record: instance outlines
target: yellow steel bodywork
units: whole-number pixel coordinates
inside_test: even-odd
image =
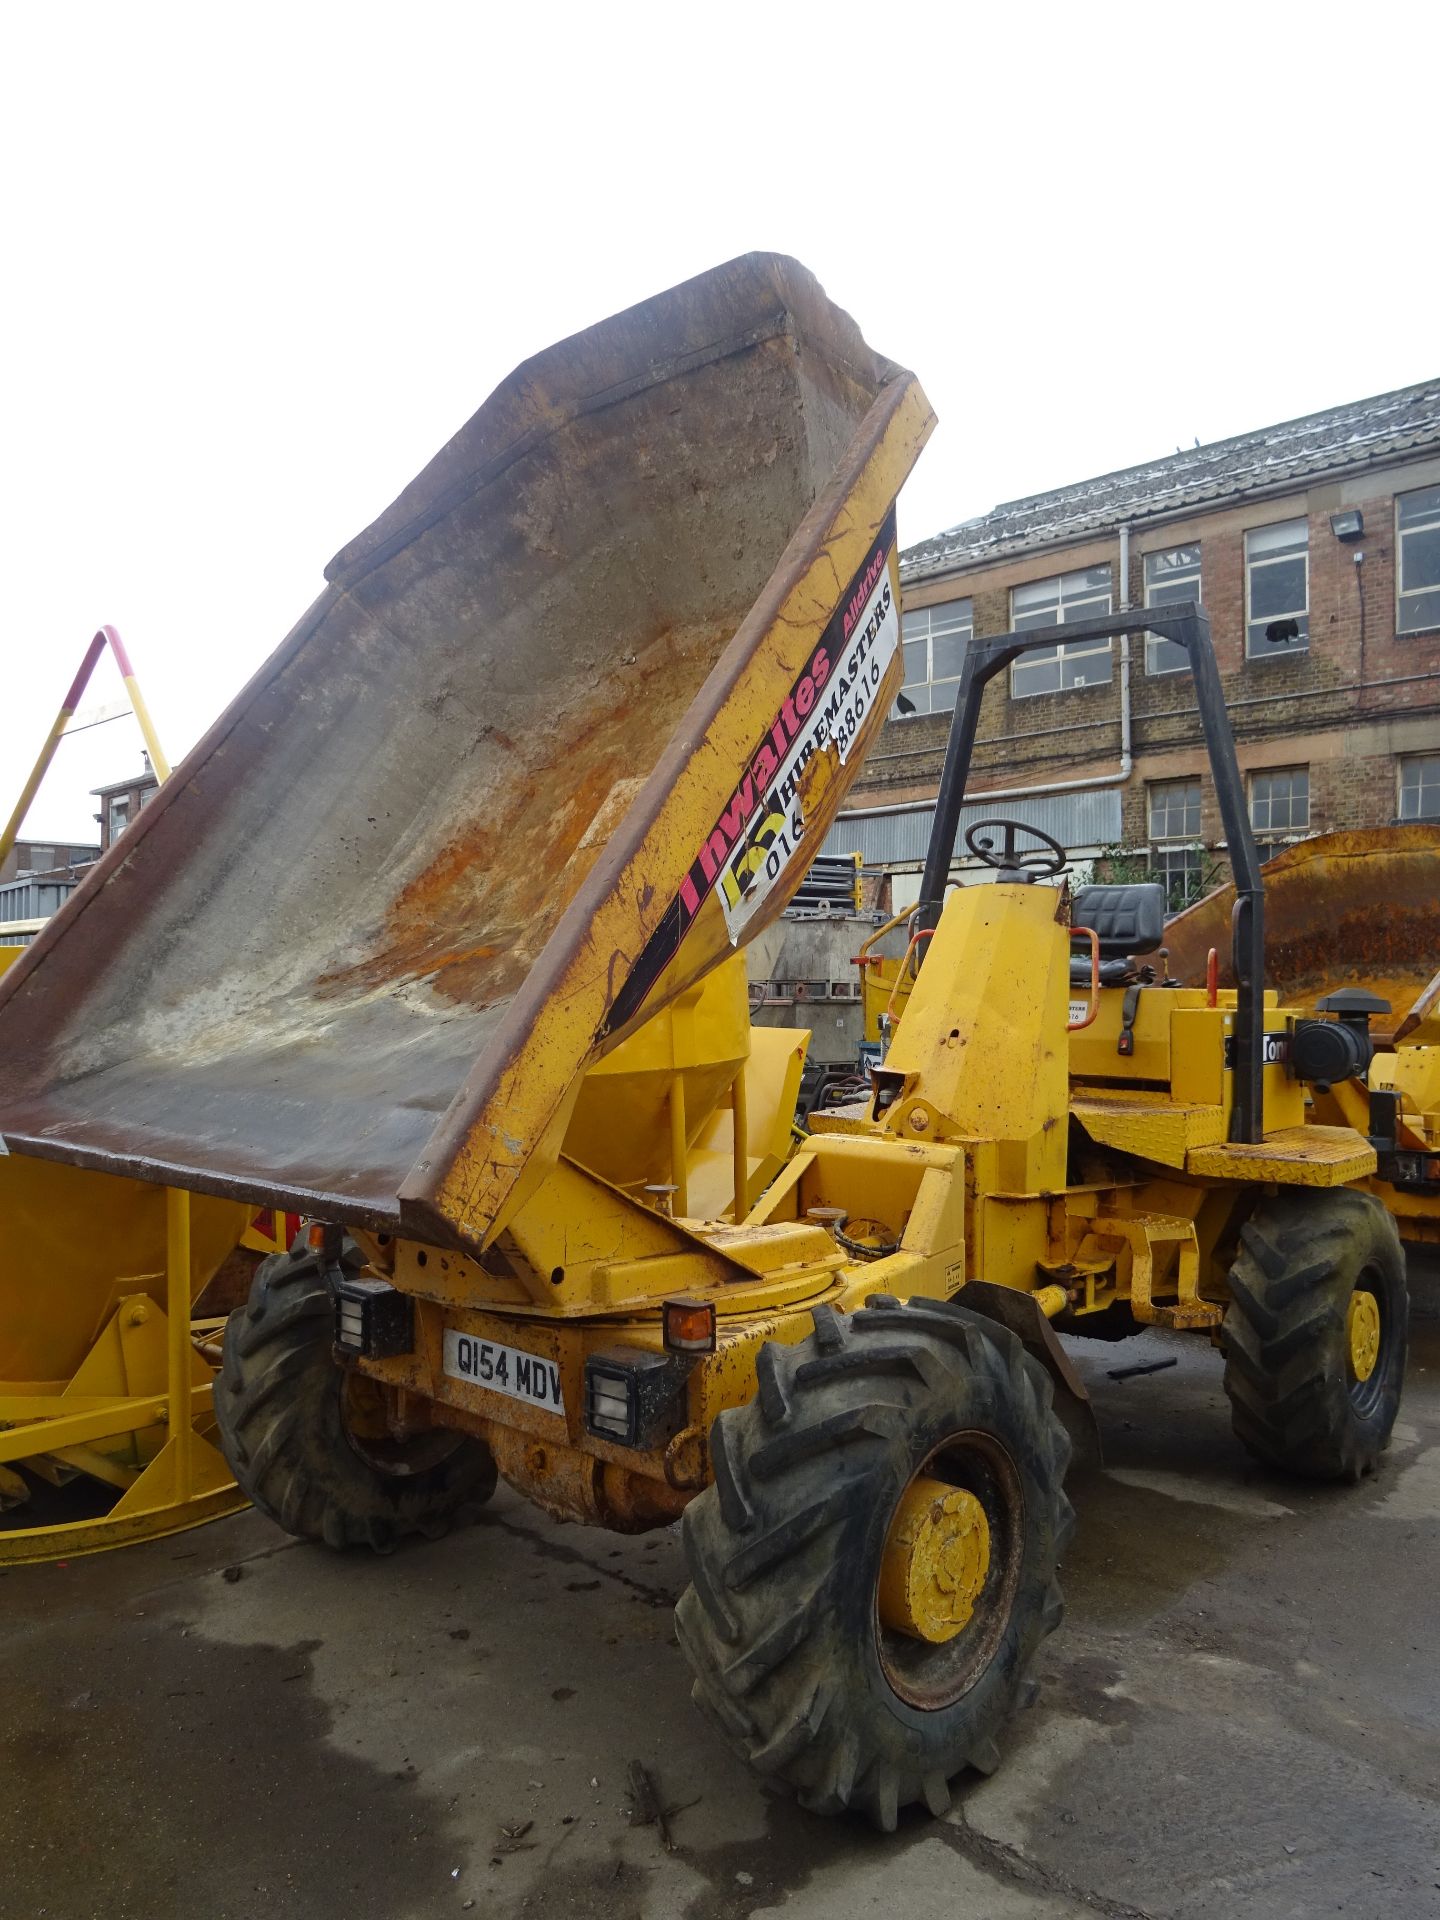
[[[740,1049],[718,1002],[695,1005],[588,1082],[583,1124],[489,1249],[475,1257],[399,1241],[387,1253],[387,1271],[418,1300],[415,1352],[362,1366],[438,1419],[485,1435],[515,1483],[553,1510],[614,1525],[645,1525],[670,1517],[708,1480],[707,1434],[717,1413],[753,1397],[759,1346],[805,1338],[817,1303],[852,1311],[873,1293],[950,1298],[980,1279],[1033,1297],[1035,1319],[1091,1314],[1123,1301],[1138,1322],[1208,1332],[1222,1317],[1233,1238],[1261,1182],[1304,1186],[1363,1181],[1375,1168],[1374,1150],[1354,1127],[1305,1125],[1302,1090],[1276,1065],[1265,1068],[1266,1142],[1255,1148],[1229,1144],[1231,993],[1210,1009],[1199,992],[1157,987],[1140,991],[1134,1057],[1118,1055],[1123,993],[1103,988],[1100,1018],[1068,1036],[1070,939],[1065,894],[1038,886],[1001,884],[958,891],[948,901],[880,1075],[880,1105],[823,1116],[740,1222],[668,1218],[662,1196],[639,1197],[580,1165],[569,1150],[602,1134],[607,1080],[627,1112],[643,1097],[650,1161],[669,1166],[669,1127],[658,1092],[677,1069],[700,1083],[699,1061],[676,1048],[686,1018],[708,1034],[719,1087]],[[586,1359],[618,1348],[662,1351],[660,1303],[678,1295],[715,1304],[718,1344],[689,1369],[682,1418],[663,1447],[626,1447],[586,1432],[582,1400]],[[563,1414],[445,1373],[447,1328],[548,1360],[561,1377]],[[832,1232],[832,1214],[865,1223],[880,1258],[859,1258]],[[1266,1031],[1284,1033],[1287,1016],[1270,998]]]
[[[1369,1080],[1371,1086],[1389,1088],[1401,1093],[1406,1111],[1417,1136],[1440,1145],[1440,1044],[1402,1042],[1392,1052],[1379,1054],[1372,1064]]]
[[[1408,1154],[1427,1157],[1431,1177],[1424,1185],[1397,1185],[1376,1173],[1365,1182],[1393,1215],[1402,1239],[1413,1244],[1440,1245],[1440,1107],[1440,1045],[1412,1040],[1399,1037],[1393,1051],[1378,1052],[1371,1063],[1366,1084],[1353,1079],[1313,1093],[1307,1117],[1315,1126],[1369,1129],[1369,1089],[1392,1090],[1400,1096],[1397,1145]]]
[[[414,1209],[474,1252],[493,1242],[553,1167],[571,1117],[577,1063],[593,1059],[609,993],[606,956],[635,956],[654,933],[712,828],[716,808],[715,769],[745,768],[766,725],[788,698],[796,677],[835,614],[836,586],[855,576],[935,421],[917,381],[895,380],[877,407],[870,444],[855,443],[817,509],[827,516],[818,550],[777,599],[751,616],[762,632],[744,634],[752,668],[708,723],[705,754],[693,754],[680,769],[638,848],[596,907],[583,949],[567,962],[533,1011],[525,1044],[476,1105],[463,1103],[446,1130],[447,1169],[433,1189],[412,1196]],[[647,998],[657,1007],[711,970],[731,946],[719,902],[713,893],[702,904],[675,962],[659,976]],[[824,838],[847,786],[834,741],[808,767],[801,797],[806,843]],[[898,651],[862,721],[857,760],[899,686],[902,667]],[[898,551],[889,556],[891,591],[899,600]]]
[[[241,1235],[251,1210],[238,1203],[200,1197],[62,1165],[0,1156],[0,1201],[7,1229],[0,1271],[0,1465],[10,1492],[10,1518],[0,1529],[0,1563],[78,1554],[182,1529],[246,1504],[212,1440],[211,1367],[195,1348],[191,1305]],[[81,1473],[120,1494],[106,1515],[80,1522],[18,1527],[28,1483],[16,1470],[22,1466],[44,1481]]]
[[[735,1217],[738,1186],[741,1217],[787,1158],[808,1033],[750,1027],[744,956],[732,955],[587,1071],[572,1109],[562,1151],[567,1157],[625,1191],[638,1194],[647,1187],[670,1185],[669,1210],[675,1215],[703,1218]],[[741,1161],[736,1158],[737,1130],[742,1143]]]
[[[1366,1077],[1370,1088],[1389,1088],[1402,1095],[1398,1146],[1409,1155],[1440,1155],[1440,973],[1435,972],[1440,893],[1440,830],[1431,822],[1314,835],[1281,852],[1264,865],[1268,974],[1280,983],[1288,1010],[1308,1017],[1322,997],[1345,987],[1361,987],[1389,1003],[1369,1023],[1380,1048]],[[1170,965],[1180,977],[1196,983],[1204,977],[1208,948],[1215,947],[1223,979],[1228,977],[1230,920],[1235,890],[1226,885],[1172,920],[1165,931]],[[1365,1183],[1390,1210],[1405,1241],[1440,1244],[1440,1163],[1437,1159],[1428,1180],[1399,1186],[1374,1174]],[[1323,1127],[1343,1126],[1369,1133],[1367,1084],[1353,1081],[1309,1092],[1304,1118]]]
[[[45,1480],[80,1471],[121,1495],[106,1515],[81,1522],[0,1529],[0,1562],[79,1554],[180,1529],[246,1504],[211,1438],[211,1367],[195,1346],[189,1309],[234,1244],[271,1254],[289,1244],[284,1214],[275,1214],[270,1232],[243,1203],[165,1191],[148,1184],[15,1155],[0,1157],[0,1198],[8,1228],[0,1285],[0,1503],[16,1522],[32,1488],[17,1467]],[[671,1176],[674,1137],[668,1105],[678,1075],[687,1089],[690,1120],[680,1174],[700,1198],[719,1196],[711,1214],[732,1210],[738,1175],[745,1205],[784,1163],[808,1035],[749,1028],[743,957],[734,956],[599,1063],[578,1099],[566,1148],[537,1204],[523,1211],[506,1243],[510,1263],[533,1283],[506,1286],[455,1251],[375,1242],[377,1260],[403,1279],[467,1300],[479,1286],[510,1309],[590,1315],[601,1309],[649,1304],[660,1268],[694,1291],[706,1262],[717,1284],[742,1268],[661,1211],[661,1196],[640,1208],[578,1161],[600,1164],[637,1191]],[[767,1296],[776,1304],[815,1289],[787,1270],[770,1279]],[[776,1265],[765,1234],[752,1232],[746,1258],[762,1271]],[[737,1079],[745,1152],[738,1164],[734,1152]],[[808,1250],[827,1257],[832,1243],[815,1229]],[[552,1278],[562,1264],[575,1272],[564,1286]],[[487,1326],[483,1316],[465,1316],[463,1328]]]

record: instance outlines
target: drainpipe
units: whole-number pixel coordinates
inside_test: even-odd
[[[1120,716],[1121,754],[1118,784],[1128,783],[1133,767],[1131,709],[1131,645],[1129,633],[1120,635]],[[1119,527],[1119,567],[1120,573],[1119,610],[1123,612],[1130,608],[1130,530],[1127,523]]]

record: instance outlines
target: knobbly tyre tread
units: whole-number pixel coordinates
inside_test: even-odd
[[[1052,1380],[1010,1331],[955,1303],[878,1296],[853,1316],[817,1307],[813,1334],[795,1346],[768,1344],[758,1354],[756,1398],[719,1416],[710,1436],[715,1481],[684,1513],[683,1533],[691,1581],[676,1610],[678,1637],[693,1669],[695,1702],[746,1762],[821,1813],[857,1808],[890,1831],[902,1807],[920,1800],[936,1815],[949,1806],[949,1781],[968,1765],[988,1773],[999,1763],[997,1735],[1017,1705],[1029,1705],[1036,1689],[1025,1673],[1041,1640],[1059,1624],[1064,1609],[1055,1570],[1075,1524],[1062,1484],[1070,1443],[1052,1408]],[[960,1700],[933,1712],[910,1707],[891,1690],[874,1654],[873,1574],[895,1504],[940,1427],[950,1433],[986,1421],[1007,1442],[1026,1499],[1021,1574],[1008,1625],[994,1657]]]
[[[1229,1277],[1231,1300],[1224,1322],[1225,1384],[1236,1436],[1265,1463],[1309,1479],[1356,1481],[1373,1471],[1389,1442],[1402,1390],[1407,1343],[1408,1301],[1404,1255],[1394,1221],[1376,1197],[1352,1188],[1313,1193],[1283,1192],[1264,1201],[1241,1231],[1239,1252]],[[1363,1413],[1352,1401],[1347,1363],[1346,1314],[1351,1291],[1366,1272],[1381,1296],[1382,1342],[1376,1372],[1381,1378],[1373,1409]]]
[[[410,1474],[387,1473],[361,1454],[346,1435],[342,1411],[343,1370],[332,1356],[334,1302],[318,1252],[298,1247],[265,1259],[255,1273],[248,1301],[226,1321],[222,1364],[213,1389],[219,1442],[239,1486],[256,1507],[289,1533],[340,1549],[363,1546],[385,1554],[411,1533],[438,1538],[465,1507],[483,1503],[495,1489],[496,1471],[488,1450],[477,1440],[465,1439],[445,1460]],[[347,1245],[346,1257],[358,1263],[359,1255]]]

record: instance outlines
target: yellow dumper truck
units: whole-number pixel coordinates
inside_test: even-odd
[[[996,884],[945,893],[983,685],[1044,632],[977,641],[967,661],[918,919],[921,971],[867,1100],[823,1117],[791,1158],[767,1149],[751,1107],[780,1110],[778,1064],[752,1054],[738,947],[784,908],[901,682],[894,499],[933,422],[917,381],[872,351],[796,263],[755,255],[703,276],[541,354],[518,370],[380,519],[330,564],[325,592],[7,980],[0,1001],[0,1128],[10,1152],[308,1215],[309,1234],[266,1263],[227,1329],[214,1406],[221,1444],[243,1490],[290,1531],[344,1547],[439,1531],[503,1477],[553,1513],[625,1530],[682,1522],[691,1581],[677,1612],[698,1703],[738,1754],[821,1812],[860,1807],[887,1828],[910,1801],[941,1810],[962,1768],[992,1768],[1039,1643],[1061,1621],[1060,1564],[1074,1519],[1063,1485],[1081,1390],[1056,1332],[1115,1313],[1219,1342],[1238,1431],[1262,1458],[1311,1476],[1356,1478],[1374,1466],[1395,1420],[1407,1340],[1404,1270],[1392,1221],[1366,1190],[1377,1154],[1360,1129],[1303,1123],[1304,1035],[1261,978],[1263,901],[1204,615],[1189,607],[1106,617],[1096,632],[1159,627],[1189,651],[1239,887],[1232,989],[1156,984],[1145,959],[1162,941],[1159,890],[1050,887],[1066,856],[999,822],[986,845]],[[1357,1071],[1369,1042],[1354,1020],[1342,1029]]]

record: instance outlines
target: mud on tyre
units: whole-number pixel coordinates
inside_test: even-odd
[[[254,1504],[288,1532],[339,1548],[361,1545],[386,1553],[408,1534],[441,1535],[463,1509],[490,1498],[497,1474],[488,1449],[476,1439],[435,1428],[401,1442],[389,1437],[368,1398],[377,1397],[371,1382],[348,1372],[333,1356],[334,1308],[320,1253],[298,1247],[265,1260],[255,1274],[248,1301],[226,1321],[222,1366],[213,1388],[220,1443],[239,1486]],[[360,1251],[347,1242],[343,1260],[347,1267],[361,1265]]]
[[[1034,1693],[1025,1673],[1038,1646],[1063,1616],[1056,1566],[1074,1525],[1062,1484],[1070,1443],[1053,1411],[1051,1379],[1006,1329],[954,1303],[878,1296],[853,1316],[816,1308],[813,1335],[795,1346],[765,1345],[757,1359],[758,1395],[749,1405],[720,1414],[710,1436],[715,1483],[685,1511],[683,1530],[692,1583],[677,1607],[678,1634],[694,1671],[694,1699],[749,1765],[789,1787],[814,1812],[859,1808],[889,1830],[902,1806],[921,1799],[937,1814],[949,1804],[949,1781],[967,1765],[990,1772],[998,1763],[997,1737],[1014,1709]],[[974,1571],[969,1620],[940,1645],[896,1629],[882,1616],[880,1586],[893,1521],[913,1500],[917,1481],[960,1490],[983,1511],[989,1547]]]

